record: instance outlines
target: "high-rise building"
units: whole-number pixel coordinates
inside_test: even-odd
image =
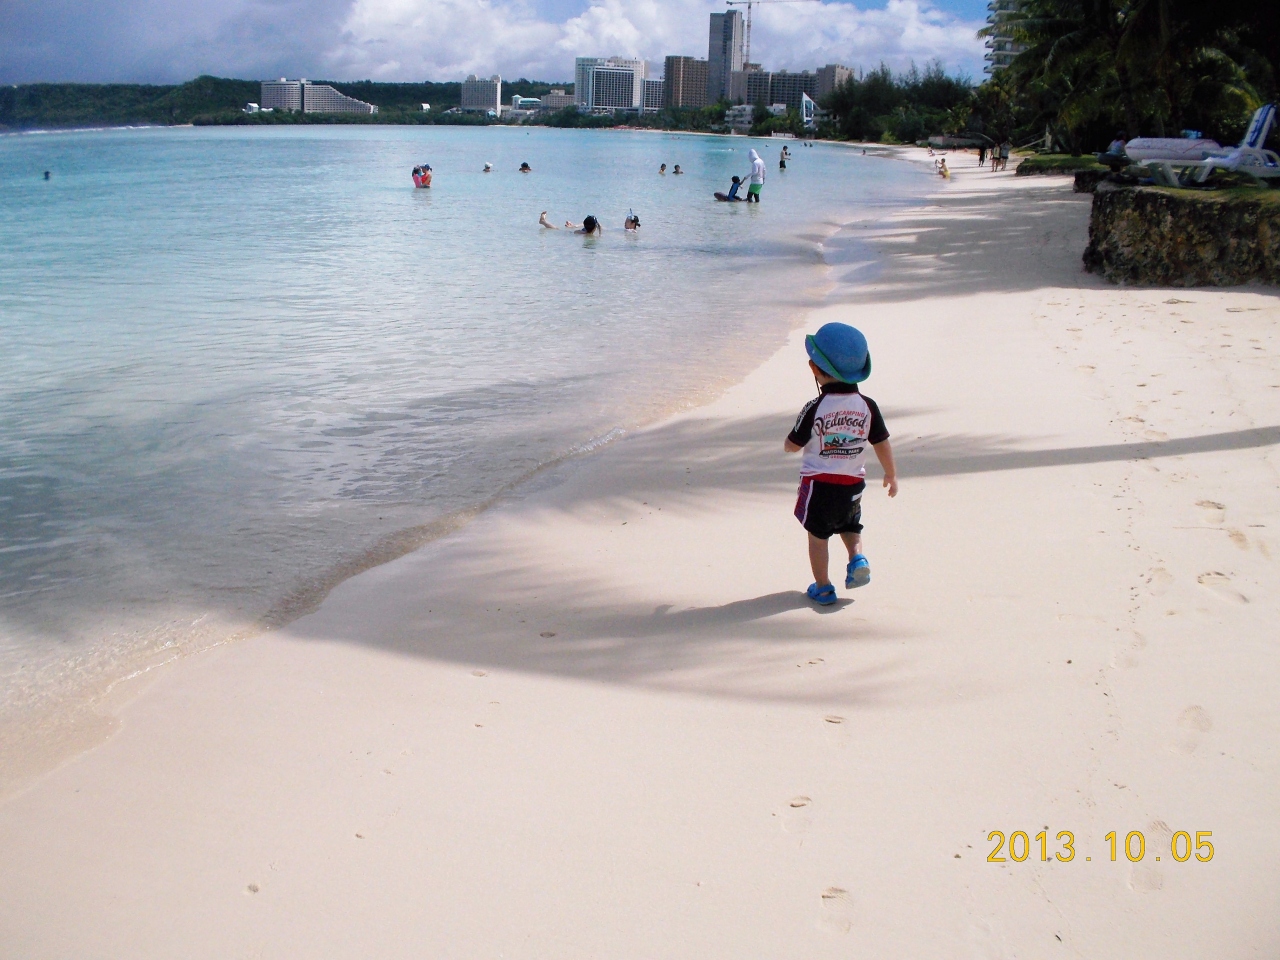
[[[728,98],[731,103],[739,104],[752,102],[748,99],[748,74],[761,72],[761,65],[756,63],[745,63],[742,70],[730,73],[730,86]]]
[[[816,93],[809,93],[814,100],[820,100],[829,95],[839,86],[851,78],[853,72],[850,68],[837,64],[829,64],[818,69],[816,73],[817,78]]]
[[[708,72],[708,61],[685,56],[667,56],[664,62],[664,105],[670,107],[682,107],[699,108],[707,106]]]
[[[642,111],[648,113],[660,111],[664,105],[664,79],[643,79],[643,102]]]
[[[498,74],[486,79],[482,79],[470,74],[462,84],[460,104],[462,110],[468,112],[492,112],[496,115],[502,112],[501,96],[502,79]]]
[[[275,110],[290,111],[302,111],[302,84],[306,81],[290,81],[283,77],[278,81],[265,81],[261,83],[261,107]]]
[[[1020,0],[989,0],[987,23],[994,28],[992,35],[985,40],[988,51],[983,58],[988,62],[983,72],[993,74],[1009,65],[1013,58],[1025,49],[1025,45],[1014,40],[1002,26],[1009,16],[1018,10]]]
[[[769,104],[785,104],[788,109],[798,111],[800,110],[802,94],[807,94],[811,97],[815,96],[818,76],[806,70],[798,74],[781,71],[772,74],[769,84]]]
[[[725,13],[710,13],[707,96],[709,102],[713,103],[729,97],[732,72],[743,70],[743,19],[740,11],[732,10]]]
[[[775,101],[770,99],[771,95],[771,83],[774,73],[766,71],[757,70],[743,73],[745,84],[744,95],[743,99],[746,104],[759,105],[768,105]]]
[[[293,81],[282,78],[278,81],[261,82],[262,107],[266,108],[308,113],[349,113],[372,114],[379,112],[377,106],[346,96],[328,84],[314,84],[305,79]]]
[[[644,61],[624,58],[580,58],[575,61],[575,87],[574,100],[579,110],[589,112],[603,112],[617,110],[641,110],[644,106],[644,81],[646,77],[646,65]]]

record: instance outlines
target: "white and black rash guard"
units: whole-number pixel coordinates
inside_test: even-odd
[[[803,408],[787,440],[802,448],[801,476],[838,484],[860,484],[864,482],[867,446],[888,440],[889,434],[876,402],[860,394],[856,384],[834,382],[822,385],[820,394]]]

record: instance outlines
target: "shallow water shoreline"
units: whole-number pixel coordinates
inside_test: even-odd
[[[100,742],[116,729],[107,715],[129,691],[152,679],[157,669],[181,659],[282,627],[316,609],[337,585],[363,572],[396,559],[458,529],[494,505],[519,496],[542,475],[591,453],[602,443],[663,420],[678,411],[705,404],[742,379],[776,349],[813,308],[819,307],[833,288],[822,260],[823,245],[856,223],[866,223],[868,214],[843,221],[816,220],[796,231],[789,227],[786,241],[812,248],[813,263],[795,262],[770,277],[774,284],[798,280],[800,288],[775,330],[715,376],[670,397],[659,407],[647,409],[643,417],[545,460],[493,491],[483,500],[458,507],[422,523],[385,531],[371,544],[338,560],[277,596],[266,609],[251,617],[230,618],[211,609],[174,610],[137,640],[80,655],[73,669],[65,672],[59,688],[32,688],[34,697],[27,701],[10,700],[0,715],[0,794],[11,791],[34,775]],[[869,214],[874,220],[894,208],[882,206]]]

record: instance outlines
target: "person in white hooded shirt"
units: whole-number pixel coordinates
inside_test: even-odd
[[[752,165],[748,180],[749,184],[747,202],[759,202],[761,190],[765,180],[765,164],[755,149],[750,149],[749,156]]]

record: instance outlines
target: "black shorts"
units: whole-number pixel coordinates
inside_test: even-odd
[[[795,515],[805,529],[815,537],[825,540],[836,534],[862,532],[860,500],[866,483],[841,484],[818,480],[811,477],[802,477],[798,491]]]

